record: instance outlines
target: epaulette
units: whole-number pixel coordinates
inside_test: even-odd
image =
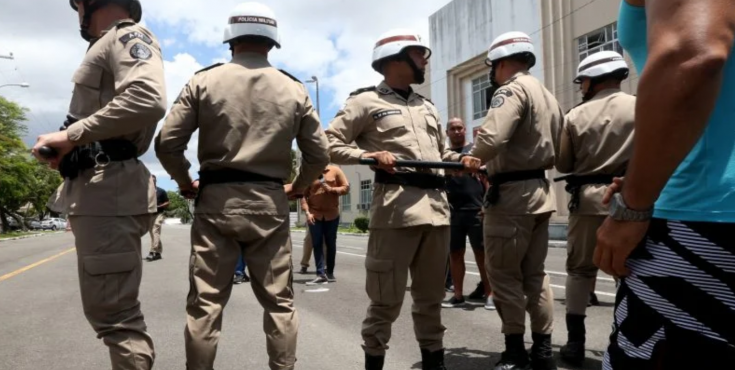
[[[286,70],[280,69],[278,70],[281,72],[292,79],[297,82],[302,83],[299,79],[285,71]]]
[[[124,20],[120,22],[116,25],[116,28],[119,29],[131,26],[137,24],[133,20],[127,19],[129,20]]]
[[[572,110],[586,103],[586,101],[583,101],[581,102],[568,110],[565,114],[569,114]]]
[[[413,92],[415,93],[415,94],[424,100],[427,101],[433,105],[435,105],[430,99],[425,97],[422,95],[418,93]]]
[[[198,73],[204,72],[211,69],[224,65],[224,63],[216,63],[212,65],[211,65],[200,70],[196,72],[194,73],[196,74],[200,74]]]
[[[354,91],[350,93],[350,96],[354,96],[367,92],[371,91],[375,91],[378,89],[374,86],[370,86],[370,87],[361,88]]]

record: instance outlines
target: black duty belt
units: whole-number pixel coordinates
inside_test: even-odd
[[[570,200],[568,204],[568,208],[570,212],[574,212],[579,208],[580,200],[580,193],[582,186],[586,185],[599,184],[610,185],[613,181],[614,175],[586,175],[582,176],[574,175],[568,175],[554,180],[557,181],[565,180],[567,184],[564,189],[570,194]]]
[[[428,173],[398,173],[392,174],[382,170],[376,169],[374,179],[375,183],[388,184],[395,184],[405,186],[411,186],[423,189],[433,189],[446,190],[446,181],[445,177]]]
[[[198,204],[199,198],[202,193],[202,191],[207,185],[229,183],[242,183],[265,182],[277,183],[283,185],[283,179],[268,176],[251,172],[233,169],[221,169],[219,170],[207,170],[199,172],[199,186],[197,195],[195,201],[195,205]]]
[[[70,179],[76,178],[80,172],[98,165],[104,166],[112,162],[117,162],[138,158],[138,151],[136,145],[130,141],[122,139],[108,139],[84,145],[77,146],[63,157],[59,165],[59,171],[62,177]],[[79,120],[70,115],[67,115],[66,119],[60,129],[62,131],[66,130],[69,126]]]
[[[545,170],[528,170],[526,171],[519,171],[500,173],[489,176],[490,188],[486,194],[485,201],[485,206],[493,205],[497,203],[500,197],[500,186],[505,183],[529,180],[534,179],[546,179]]]
[[[59,167],[60,174],[66,178],[72,179],[76,178],[81,171],[98,166],[104,166],[112,162],[118,162],[138,158],[137,146],[130,141],[122,139],[110,139],[75,147],[73,150],[63,157]]]

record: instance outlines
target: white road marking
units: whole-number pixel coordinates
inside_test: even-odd
[[[363,258],[367,257],[364,255],[345,252],[337,251],[338,254],[342,254]],[[606,296],[612,297],[616,297],[616,293],[611,293],[599,291],[595,291],[596,294]],[[561,275],[566,276],[566,274],[561,272],[545,271],[549,274],[556,275]],[[565,286],[550,284],[551,287],[565,290]],[[472,274],[470,275],[481,276],[478,272],[466,271],[466,274]],[[598,276],[598,280],[607,280],[614,281],[613,279],[599,278]],[[302,245],[293,244],[296,246],[302,247]],[[465,261],[468,262],[470,261]]]

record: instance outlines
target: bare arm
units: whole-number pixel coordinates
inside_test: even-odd
[[[349,193],[349,183],[343,171],[339,170],[338,171],[336,177],[337,182],[338,186],[331,188],[334,193],[340,195],[344,195],[348,193]]]
[[[702,134],[720,91],[724,67],[732,49],[735,36],[735,9],[731,1],[713,0],[647,0],[649,59],[640,80],[635,114],[636,122],[633,153],[622,192],[627,205],[634,209],[646,209],[652,206],[671,175],[696,143]]]

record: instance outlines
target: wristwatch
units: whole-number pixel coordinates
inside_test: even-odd
[[[650,220],[653,214],[653,207],[644,211],[639,211],[628,208],[624,201],[621,193],[615,193],[612,198],[609,210],[609,216],[613,219],[619,221],[625,221],[640,222]]]

